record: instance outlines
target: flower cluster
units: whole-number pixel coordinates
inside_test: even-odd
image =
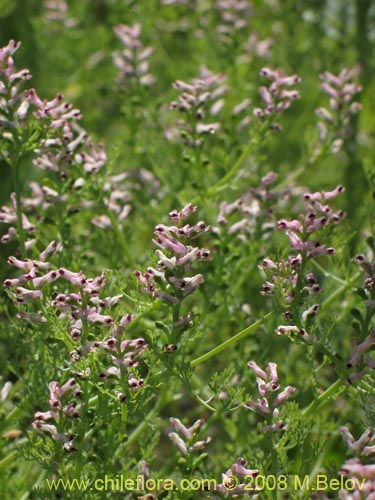
[[[28,101],[37,108],[33,115],[48,128],[48,137],[42,141],[41,146],[34,151],[39,155],[33,162],[39,168],[60,173],[63,178],[69,177],[69,171],[81,167],[82,173],[87,174],[97,173],[106,163],[106,155],[102,144],[95,146],[87,133],[78,123],[82,116],[81,112],[70,104],[63,101],[63,97],[60,93],[50,101],[40,99],[33,88],[26,92]]]
[[[260,230],[264,236],[274,228],[274,224],[271,222],[272,218],[272,210],[276,202],[282,200],[287,196],[286,192],[271,191],[273,185],[277,179],[277,174],[271,171],[262,177],[260,186],[257,188],[251,188],[238,199],[230,203],[223,201],[220,205],[220,209],[217,221],[220,229],[225,227],[228,234],[237,234],[240,240],[247,241],[249,237],[254,237],[256,231]],[[235,214],[240,214],[240,219],[229,224],[229,219]]]
[[[44,18],[47,23],[52,24],[58,23],[62,25],[67,28],[71,28],[77,25],[76,20],[68,17],[68,5],[66,0],[47,0],[43,2],[43,6],[46,12]]]
[[[149,73],[149,59],[154,50],[152,47],[144,47],[140,39],[141,31],[141,25],[137,23],[133,26],[129,26],[122,24],[115,27],[114,32],[122,43],[125,48],[121,51],[112,52],[114,63],[119,71],[119,80],[120,84],[129,85],[129,82],[134,81],[143,86],[150,86],[156,81],[156,77]]]
[[[196,261],[207,260],[210,256],[210,251],[205,248],[193,247],[187,242],[210,229],[202,220],[192,226],[179,224],[189,217],[198,208],[188,203],[180,212],[173,210],[169,214],[172,221],[178,224],[169,226],[158,224],[155,228],[155,237],[152,241],[158,248],[155,252],[159,259],[156,268],[149,267],[145,273],[138,270],[134,273],[140,284],[142,292],[150,295],[155,299],[160,299],[168,304],[178,304],[186,297],[194,292],[204,281],[203,274],[198,274],[191,276],[185,276],[190,270],[191,264]]]
[[[144,386],[144,379],[138,376],[135,370],[139,363],[137,360],[140,356],[148,347],[143,338],[121,340],[121,338],[118,334],[123,332],[133,318],[133,315],[125,315],[120,321],[118,326],[112,330],[112,335],[104,341],[99,341],[92,343],[97,352],[102,352],[110,356],[110,362],[111,366],[99,373],[99,378],[103,380],[109,377],[121,380],[123,375],[128,373],[126,380],[129,392],[133,393],[137,392]],[[120,401],[123,402],[128,398],[126,392],[122,392],[117,394]]]
[[[351,383],[362,379],[368,372],[368,368],[375,370],[375,361],[371,353],[372,349],[375,344],[375,327],[372,327],[370,331],[368,327],[362,328],[368,323],[363,321],[359,310],[353,308],[352,313],[360,323],[354,322],[353,326],[357,332],[357,338],[353,338],[350,343],[350,357],[346,364],[347,368],[354,370],[348,377],[348,382]],[[366,317],[372,317],[375,304],[375,261],[370,259],[364,254],[357,254],[354,260],[364,272],[364,286],[357,290],[360,295],[366,310]]]
[[[168,434],[169,439],[173,442],[178,449],[183,455],[187,455],[190,453],[203,451],[207,445],[211,442],[212,438],[208,437],[204,440],[197,441],[197,436],[205,422],[203,419],[197,420],[192,426],[188,428],[177,418],[172,418],[168,419],[175,430],[175,431]]]
[[[148,197],[155,196],[159,193],[159,181],[149,170],[142,168],[135,171],[128,171],[112,176],[108,176],[103,187],[103,193],[104,195],[103,202],[109,212],[113,214],[117,220],[119,227],[120,227],[131,211],[132,207],[133,198],[138,195],[140,190],[144,189]],[[96,226],[102,228],[112,228],[112,223],[110,217],[106,214],[96,215],[91,222]],[[91,206],[95,203],[89,203]]]
[[[178,91],[179,95],[177,100],[171,103],[171,108],[177,110],[185,115],[185,120],[179,122],[178,124],[187,145],[194,147],[200,146],[203,142],[197,136],[203,134],[215,134],[221,125],[219,122],[205,123],[204,120],[207,113],[213,116],[217,115],[225,104],[223,96],[227,90],[227,86],[224,83],[227,77],[223,74],[215,74],[209,71],[205,66],[201,66],[199,78],[193,79],[188,83],[178,80],[172,84],[174,89]]]
[[[125,374],[128,387],[133,392],[137,391],[143,384],[143,380],[138,378],[134,370],[138,364],[136,360],[143,353],[147,346],[143,338],[123,340],[123,334],[130,323],[135,317],[130,314],[124,314],[117,322],[111,315],[107,314],[107,310],[112,308],[122,299],[122,295],[104,297],[100,296],[101,291],[108,281],[104,274],[94,278],[87,278],[82,271],[76,272],[64,268],[54,269],[51,263],[46,260],[48,255],[61,249],[61,244],[52,241],[40,255],[38,260],[27,259],[23,261],[9,256],[8,263],[22,270],[24,274],[14,279],[5,279],[4,286],[10,289],[10,295],[15,304],[23,308],[16,316],[20,319],[35,322],[46,322],[47,318],[39,311],[31,311],[23,309],[29,304],[38,304],[49,285],[58,280],[70,283],[72,290],[59,292],[57,285],[54,291],[54,299],[50,301],[50,306],[57,314],[57,319],[66,321],[68,331],[74,343],[80,341],[80,346],[70,353],[71,361],[76,362],[89,353],[94,351],[105,354],[109,360],[108,367],[99,374],[100,379],[111,377],[124,381]],[[102,329],[104,329],[104,340],[96,340],[98,336],[103,337]],[[111,333],[106,333],[109,328]]]
[[[278,290],[286,304],[292,303],[301,292],[304,296],[315,295],[321,290],[314,274],[310,272],[302,276],[301,273],[307,260],[313,258],[325,255],[333,255],[336,250],[332,247],[328,247],[320,242],[316,237],[319,232],[330,225],[339,223],[345,215],[342,210],[335,212],[326,202],[337,196],[345,190],[343,186],[339,185],[333,191],[325,192],[305,193],[303,197],[306,207],[306,213],[300,214],[299,218],[292,220],[280,219],[277,223],[277,228],[285,232],[288,237],[293,253],[286,258],[277,263],[268,258],[263,259],[262,264],[258,267],[263,270],[268,278],[262,287],[261,295],[271,296]],[[305,311],[305,319],[318,312],[315,306],[314,310]]]
[[[245,55],[240,58],[243,63],[246,59],[247,61],[246,55],[253,54],[260,58],[266,59],[270,59],[271,55],[271,51],[270,50],[275,41],[271,38],[267,38],[263,40],[260,40],[259,34],[253,31],[244,45]]]
[[[71,339],[71,345],[78,344],[76,348],[70,352],[70,361],[86,368],[81,372],[77,372],[74,376],[83,379],[97,377],[98,381],[111,380],[115,396],[120,403],[124,403],[132,394],[137,392],[144,386],[144,380],[138,373],[139,358],[148,346],[143,338],[124,338],[125,332],[135,316],[131,314],[123,314],[118,320],[113,317],[112,309],[121,301],[123,295],[103,296],[102,292],[107,282],[107,277],[103,274],[94,278],[87,278],[82,271],[72,271],[62,267],[57,269],[46,259],[63,247],[53,240],[40,255],[38,260],[32,259],[19,260],[15,257],[9,257],[8,263],[24,272],[19,277],[5,280],[4,285],[9,291],[9,295],[20,310],[15,317],[31,322],[47,323],[52,317],[57,319],[60,328],[68,331]],[[74,433],[65,430],[70,419],[79,419],[83,404],[79,405],[76,398],[82,397],[82,392],[75,382],[74,377],[60,387],[56,381],[49,383],[50,395],[48,412],[36,412],[33,426],[35,430],[50,434],[52,438],[63,443],[65,451],[75,451],[74,440]],[[96,354],[97,363],[95,373],[91,373],[91,368],[87,366],[87,357],[90,352]],[[74,399],[65,403],[61,402],[64,397],[73,393]],[[46,422],[50,420],[55,423]]]
[[[345,490],[340,490],[339,495],[339,500],[375,500],[375,464],[365,464],[361,462],[361,458],[368,457],[375,454],[375,435],[373,430],[368,429],[356,440],[346,426],[341,426],[339,431],[348,449],[355,457],[347,460],[341,467],[340,474],[341,475],[351,480],[349,484],[353,486],[349,491]]]
[[[329,110],[325,107],[320,107],[315,111],[320,120],[318,123],[318,130],[320,143],[316,152],[320,151],[322,144],[326,143],[330,135],[332,140],[331,149],[332,153],[337,153],[341,148],[345,139],[351,136],[352,132],[351,123],[353,116],[360,112],[362,106],[360,102],[354,100],[354,96],[362,91],[362,87],[353,81],[358,74],[358,68],[352,69],[344,68],[337,76],[327,71],[319,75],[322,82],[320,87],[323,92],[329,96]]]
[[[358,254],[355,258],[355,262],[361,267],[365,274],[364,279],[364,287],[363,291],[364,293],[365,307],[373,307],[375,304],[374,299],[375,301],[375,258],[371,261],[366,255],[362,254]]]
[[[61,386],[55,381],[50,382],[48,386],[50,395],[48,402],[50,409],[44,412],[38,411],[35,413],[32,428],[39,432],[51,435],[52,439],[63,443],[64,450],[68,452],[75,452],[76,448],[74,444],[75,435],[71,432],[64,431],[65,423],[69,420],[79,419],[84,404],[81,400],[83,396],[83,391],[77,383],[75,378],[71,378]],[[48,423],[51,421],[55,423]]]
[[[264,103],[263,107],[254,108],[253,115],[260,118],[271,117],[276,115],[288,109],[291,105],[292,101],[300,99],[300,95],[298,91],[294,89],[288,89],[296,84],[301,82],[301,77],[296,75],[288,76],[284,75],[280,70],[274,70],[268,67],[263,67],[260,71],[260,75],[272,81],[272,82],[268,87],[264,86],[259,87],[259,92]],[[273,122],[271,125],[271,129],[278,131],[282,128],[280,124]]]
[[[16,229],[17,223],[17,203],[15,193],[11,193],[11,201],[12,203],[11,207],[5,206],[0,207],[0,222],[8,225],[9,227],[7,232],[0,238],[0,242],[4,244],[8,243],[14,239],[17,233]],[[28,248],[34,244],[35,240],[32,236],[34,235],[35,231],[35,226],[23,212],[22,215],[22,223],[23,229],[26,235],[32,238],[28,240],[25,243],[26,248]]]
[[[352,383],[359,380],[368,373],[368,368],[375,370],[375,361],[370,352],[372,348],[375,344],[375,326],[371,331],[369,335],[366,339],[359,343],[356,339],[352,339],[350,343],[350,358],[346,365],[347,368],[356,370],[348,376],[348,382]]]
[[[234,33],[248,27],[249,23],[248,21],[252,14],[253,9],[251,3],[247,0],[215,0],[215,8],[219,16],[219,23],[216,28],[216,30],[219,35],[221,40],[227,43],[233,40]]]
[[[222,473],[222,482],[217,487],[216,491],[221,494],[228,496],[229,495],[235,498],[239,498],[247,492],[252,495],[253,491],[249,487],[248,481],[249,477],[256,477],[259,473],[259,469],[251,469],[247,468],[248,462],[244,458],[240,457],[231,466],[225,473]],[[247,482],[240,482],[246,477]]]
[[[20,92],[20,85],[25,81],[31,78],[30,72],[26,69],[16,72],[14,70],[14,62],[12,56],[21,44],[10,40],[8,45],[0,49],[0,128],[7,130],[2,133],[2,138],[8,141],[17,143],[20,138],[14,136],[16,128],[24,123],[31,105],[35,108],[34,116],[40,123],[44,130],[44,136],[39,147],[35,148],[35,152],[38,156],[32,163],[43,169],[59,172],[66,177],[67,167],[81,165],[85,173],[97,172],[106,163],[106,157],[102,145],[95,147],[85,130],[77,124],[82,117],[81,112],[70,104],[63,101],[63,97],[60,93],[50,101],[41,99],[33,88],[28,89],[24,92]],[[8,162],[12,160],[7,149],[3,147],[2,156]]]
[[[20,42],[16,42],[12,39],[7,46],[0,48],[0,140],[2,140],[2,146],[0,152],[0,157],[8,163],[14,161],[14,155],[10,152],[13,144],[20,139],[17,129],[24,121],[28,113],[29,103],[21,89],[23,83],[32,77],[28,69],[24,69],[17,71],[15,69],[13,56],[20,46]]]
[[[341,468],[340,473],[343,476],[352,480],[350,484],[354,487],[350,491],[344,490],[340,490],[339,495],[339,500],[375,500],[375,463],[366,464],[362,464],[359,458],[353,458],[346,461]]]
[[[12,207],[1,207],[0,221],[9,224],[9,230],[1,239],[1,243],[6,243],[18,236],[22,255],[34,243],[34,239],[25,241],[26,237],[35,232],[35,226],[24,212],[35,213],[37,217],[46,216],[43,210],[52,205],[65,204],[72,193],[81,188],[87,176],[98,171],[105,165],[107,158],[102,144],[94,145],[87,133],[78,123],[82,116],[80,110],[65,102],[62,95],[58,94],[51,100],[41,99],[33,87],[21,92],[20,85],[31,77],[29,70],[14,71],[13,55],[19,47],[19,43],[10,40],[8,45],[0,49],[0,137],[2,144],[0,156],[14,169],[14,184],[15,194],[11,195]],[[34,152],[33,164],[42,169],[52,172],[50,178],[42,184],[35,182],[30,183],[32,198],[22,198],[19,177],[19,169],[23,155],[27,152]],[[69,190],[66,185],[62,186],[60,181],[69,179]],[[67,211],[76,209],[67,205]]]
[[[346,426],[342,426],[338,429],[343,439],[345,444],[350,452],[357,456],[367,456],[375,454],[375,434],[373,430],[367,428],[357,441]]]
[[[272,423],[263,427],[263,431],[268,432],[282,431],[287,428],[287,424],[283,421],[279,419],[280,412],[279,407],[295,392],[296,388],[292,386],[288,386],[281,390],[281,386],[278,382],[277,364],[270,362],[267,366],[266,371],[259,367],[254,360],[248,362],[248,366],[253,370],[257,377],[258,390],[260,397],[256,401],[250,400],[245,403],[245,407],[246,407],[264,416],[268,415],[272,415]]]

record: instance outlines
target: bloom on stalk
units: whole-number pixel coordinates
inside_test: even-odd
[[[144,189],[148,197],[153,196],[157,196],[160,183],[156,177],[151,172],[144,168],[138,170],[126,172],[112,176],[108,176],[102,190],[104,194],[103,203],[111,214],[112,212],[118,223],[120,228],[124,221],[132,210],[134,201],[140,190]],[[112,228],[111,218],[105,213],[100,215],[96,215],[91,221],[93,225],[103,229],[108,229]]]
[[[0,156],[5,162],[10,163],[14,160],[11,150],[13,146],[14,139],[20,140],[18,129],[24,122],[27,116],[29,108],[29,103],[22,90],[22,84],[32,77],[28,69],[24,69],[17,71],[15,69],[13,56],[20,46],[20,42],[10,40],[8,44],[0,49],[0,139],[1,143]]]
[[[207,445],[211,442],[212,438],[208,436],[205,440],[197,441],[197,435],[203,425],[206,422],[202,419],[197,420],[192,426],[188,428],[177,418],[172,418],[168,419],[175,430],[175,431],[168,434],[169,439],[171,440],[183,455],[187,455],[190,453],[198,451],[199,452],[204,450]]]
[[[8,232],[1,236],[0,242],[4,244],[8,243],[16,237],[17,233],[17,202],[15,193],[11,193],[10,197],[12,203],[10,207],[6,206],[0,206],[0,222],[9,225]],[[22,213],[21,219],[22,221],[22,226],[25,233],[29,238],[25,243],[26,248],[28,248],[34,244],[35,239],[31,237],[35,235],[35,226],[29,219],[25,213]]]
[[[357,456],[367,456],[375,454],[375,432],[370,429],[366,429],[362,435],[356,441],[355,439],[346,426],[339,427],[339,431],[343,439],[345,444],[350,452]]]
[[[114,27],[114,31],[125,48],[121,51],[116,51],[112,54],[114,63],[119,71],[119,83],[129,86],[129,82],[134,81],[138,82],[141,86],[149,86],[155,83],[156,79],[153,75],[149,73],[149,59],[154,50],[152,47],[144,47],[140,39],[141,31],[141,25],[139,23],[129,26],[122,24]]]
[[[266,257],[258,267],[263,270],[267,278],[263,285],[261,295],[272,296],[278,291],[286,307],[294,302],[296,298],[303,299],[317,295],[320,291],[319,282],[312,271],[300,276],[303,265],[310,259],[322,256],[335,254],[335,249],[320,242],[318,236],[322,230],[330,225],[337,225],[346,214],[341,210],[334,212],[327,202],[346,190],[339,184],[334,190],[303,194],[303,200],[306,205],[306,212],[300,214],[298,218],[293,220],[281,219],[277,222],[277,229],[284,231],[288,238],[292,253],[278,262]],[[311,321],[319,312],[320,308],[319,304],[314,303],[303,311],[297,323],[307,328]],[[304,339],[310,341],[314,339],[304,329],[293,327]],[[294,332],[288,327],[280,326],[277,333],[282,334]],[[291,312],[286,310],[285,317],[290,322],[296,321]]]
[[[268,87],[264,86],[259,87],[259,92],[263,102],[263,107],[254,108],[253,113],[254,116],[259,118],[270,117],[274,116],[288,109],[291,105],[292,101],[300,99],[300,95],[298,91],[290,88],[296,84],[301,82],[301,78],[297,75],[286,76],[279,70],[274,70],[268,67],[263,67],[260,72],[260,75],[272,81],[272,82]],[[271,124],[271,129],[278,131],[282,128],[280,124],[275,122]]]
[[[50,434],[53,440],[62,442],[65,450],[69,452],[77,451],[74,445],[74,433],[64,431],[67,425],[71,426],[69,420],[79,419],[81,414],[83,404],[80,400],[83,395],[82,389],[77,384],[75,378],[71,378],[62,385],[55,381],[50,382],[48,386],[50,395],[48,403],[49,405],[49,410],[43,412],[37,411],[34,416],[34,420],[32,424],[32,428],[39,433]]]
[[[346,426],[341,426],[339,431],[348,449],[355,457],[347,460],[341,467],[339,474],[353,481],[351,483],[347,482],[346,484],[353,484],[353,488],[348,491],[346,489],[339,491],[339,496],[340,500],[375,500],[375,466],[373,458],[368,460],[364,457],[369,457],[375,454],[375,436],[373,430],[368,429],[356,440]]]
[[[230,42],[233,38],[236,32],[247,28],[249,24],[248,20],[251,16],[253,11],[251,3],[247,0],[216,0],[214,5],[219,17],[219,22],[216,27],[216,30],[219,35],[221,40],[226,43]]]
[[[189,243],[197,236],[209,230],[204,221],[199,221],[191,227],[188,223],[183,226],[180,224],[196,210],[195,206],[188,204],[179,212],[175,209],[169,214],[172,221],[176,221],[178,225],[167,226],[159,223],[155,228],[155,237],[152,241],[158,248],[155,253],[159,259],[155,268],[150,267],[143,273],[137,269],[134,273],[141,286],[141,291],[168,304],[178,304],[186,297],[191,294],[204,283],[203,275],[199,274],[191,276],[186,275],[190,270],[194,262],[209,259],[211,253],[208,249],[191,246]]]
[[[284,431],[288,425],[283,421],[279,419],[280,412],[279,407],[295,392],[296,388],[292,386],[287,386],[283,390],[278,382],[277,364],[270,362],[267,366],[266,371],[259,367],[256,362],[252,360],[247,363],[249,368],[253,370],[257,377],[258,392],[260,397],[256,400],[250,400],[245,403],[244,406],[264,416],[272,415],[272,423],[263,427],[264,432]]]
[[[324,144],[330,141],[330,151],[335,154],[339,152],[345,140],[352,135],[352,128],[351,124],[354,115],[358,114],[362,108],[361,103],[355,100],[355,95],[362,91],[362,87],[354,81],[359,72],[357,68],[352,69],[344,68],[337,76],[328,71],[326,71],[319,76],[322,82],[320,88],[329,98],[329,107],[320,107],[316,109],[316,114],[320,120],[318,124],[319,143],[315,152],[315,155],[319,154]]]
[[[48,287],[57,282],[66,282],[61,293],[57,284],[54,291],[54,299],[48,302],[47,312],[49,307],[53,310],[59,320],[67,322],[67,329],[74,343],[79,344],[75,350],[70,353],[71,361],[76,362],[89,353],[94,351],[102,354],[105,361],[106,368],[99,373],[99,378],[103,380],[109,377],[118,381],[128,381],[126,389],[130,392],[137,392],[143,385],[143,380],[137,374],[135,370],[138,365],[138,359],[147,348],[144,338],[130,339],[124,340],[123,336],[134,317],[132,314],[125,314],[116,321],[107,311],[115,306],[122,299],[122,295],[102,297],[102,291],[107,283],[107,277],[103,274],[94,278],[89,278],[81,271],[72,271],[65,268],[53,269],[52,263],[47,261],[48,256],[61,249],[61,245],[53,240],[39,256],[39,260],[24,259],[20,260],[14,257],[9,257],[8,263],[24,272],[18,278],[5,280],[4,286],[10,290],[10,296],[18,307],[28,307],[28,310],[22,310],[17,314],[17,318],[33,322],[47,322],[47,318],[39,312],[30,311],[33,304],[37,306],[44,296],[48,294]],[[94,339],[94,332],[103,340]]]
[[[352,338],[350,342],[350,349],[349,358],[346,363],[346,367],[352,370],[347,379],[349,384],[360,381],[370,370],[375,370],[375,360],[372,353],[375,342],[375,327],[370,328],[367,326],[363,331],[360,327],[355,329],[361,332],[356,334],[356,338]],[[371,314],[375,306],[374,294],[375,290],[375,260],[363,254],[359,254],[354,258],[355,262],[364,272],[364,282],[363,287],[359,288],[358,291],[362,299],[366,311],[366,315]],[[354,309],[353,312],[358,316],[360,312]]]
[[[193,147],[198,147],[202,145],[202,140],[199,136],[206,134],[214,134],[219,130],[221,126],[220,122],[207,122],[206,115],[216,116],[221,110],[225,103],[222,97],[227,92],[227,87],[224,83],[227,77],[223,74],[215,74],[208,70],[205,66],[201,66],[199,78],[192,79],[188,83],[178,80],[172,84],[173,88],[179,92],[177,100],[171,103],[171,108],[179,112],[187,118],[180,120],[177,124],[186,145]]]
[[[66,0],[46,0],[43,4],[45,11],[44,20],[49,24],[59,24],[61,23],[64,27],[69,28],[75,27],[77,23],[76,20],[68,17],[68,5]]]
[[[28,100],[36,109],[34,115],[48,131],[48,137],[41,142],[41,146],[34,151],[39,156],[32,162],[41,169],[58,172],[65,178],[69,177],[73,165],[81,167],[84,174],[96,173],[105,165],[107,158],[102,144],[95,146],[86,132],[78,123],[82,116],[81,112],[70,104],[63,101],[63,95],[58,94],[51,101],[43,100],[39,97],[34,89],[29,89],[26,94]]]
[[[220,232],[225,228],[228,234],[236,234],[241,241],[246,242],[254,236],[260,221],[265,220],[261,225],[261,231],[265,235],[271,231],[274,226],[270,217],[272,213],[271,209],[277,201],[285,199],[287,192],[272,191],[273,184],[277,181],[277,174],[271,170],[261,178],[260,186],[255,188],[251,188],[244,193],[241,197],[230,203],[226,201],[221,202],[219,213],[217,219],[218,226],[217,231]],[[236,214],[238,219],[233,219]]]
[[[222,482],[217,487],[216,491],[226,496],[230,495],[234,498],[240,497],[246,493],[250,495],[256,491],[249,486],[249,478],[251,477],[255,478],[259,473],[259,469],[251,469],[247,468],[248,462],[244,458],[240,457],[231,466],[225,473],[222,473]]]

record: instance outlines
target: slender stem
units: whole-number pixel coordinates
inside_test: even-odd
[[[177,336],[179,331],[179,327],[176,326],[180,316],[180,303],[177,304],[173,306],[172,326],[171,334],[170,338],[172,343],[175,343],[177,340]]]
[[[274,450],[274,453],[272,453],[272,472],[275,477],[278,477],[279,473],[278,460],[278,455],[277,438],[273,433],[272,436],[272,446]],[[276,500],[280,499],[280,493],[278,488],[276,488]]]
[[[356,36],[357,57],[362,69],[361,73],[362,81],[365,87],[371,80],[371,53],[370,30],[370,11],[372,0],[356,0],[356,27],[357,31]]]
[[[214,348],[203,355],[195,359],[191,362],[191,366],[195,366],[204,362],[224,350],[238,342],[248,335],[255,332],[258,328],[266,322],[273,317],[274,313],[275,312],[271,311],[262,318],[250,325],[240,332],[235,335]]]
[[[9,466],[14,462],[19,459],[19,452],[18,448],[14,450],[13,450],[0,460],[0,471],[1,471],[6,468],[9,470]],[[17,447],[28,442],[28,438],[21,438],[21,439],[17,441]]]
[[[325,391],[319,396],[307,407],[302,410],[302,414],[305,416],[309,416],[319,409],[325,404],[329,402],[333,398],[337,398],[341,393],[345,391],[346,387],[341,379],[338,379]]]
[[[352,279],[351,279],[344,285],[343,285],[337,289],[323,302],[321,306],[321,310],[325,309],[333,302],[343,293],[348,289],[352,287],[357,280],[361,275],[363,273],[359,272],[354,275]]]
[[[133,258],[132,257],[127,244],[123,233],[120,229],[116,218],[113,212],[107,207],[106,208],[107,214],[111,222],[112,226],[113,229],[117,237],[123,252],[124,253],[129,265],[133,268],[135,267],[135,263]]]
[[[318,270],[326,277],[330,278],[346,286],[346,281],[330,273],[319,264],[316,260],[312,259],[312,263],[316,268]]]
[[[21,257],[22,259],[26,259],[25,235],[23,226],[22,215],[21,189],[20,185],[19,174],[19,162],[20,161],[16,160],[13,165],[11,169],[12,173],[13,184],[15,192],[16,202],[17,224],[17,229],[19,241]]]
[[[293,181],[297,179],[304,171],[305,169],[305,165],[303,164],[301,165],[297,164],[297,165],[293,170],[291,174],[282,181],[275,185],[273,189],[280,189],[282,188],[291,186],[292,182]]]
[[[122,451],[124,447],[128,448],[130,446],[135,442],[142,433],[149,422],[152,421],[163,407],[165,403],[165,397],[167,392],[168,386],[164,386],[162,391],[155,405],[139,424],[133,431],[129,436],[126,442],[119,446],[114,456],[115,459]]]
[[[18,450],[14,450],[6,456],[1,460],[0,461],[0,470],[3,470],[4,468],[8,468],[9,465],[15,460],[18,455]]]
[[[252,140],[245,148],[240,156],[229,171],[215,184],[208,190],[207,195],[210,196],[214,195],[218,191],[220,187],[224,185],[232,179],[242,165],[242,164],[249,155],[254,145]]]

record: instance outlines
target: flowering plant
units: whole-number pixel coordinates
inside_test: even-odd
[[[3,498],[167,500],[213,499],[374,499],[375,238],[374,234],[371,91],[371,2],[351,1],[338,12],[335,2],[295,2],[232,0],[137,2],[70,2],[45,1],[32,13],[9,0],[0,15],[3,37],[0,50],[0,158],[2,173],[0,213],[1,302],[0,307],[0,489]]]

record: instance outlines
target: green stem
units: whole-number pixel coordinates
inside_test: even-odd
[[[19,460],[19,451],[18,447],[28,442],[28,438],[21,438],[21,439],[17,441],[17,449],[14,450],[0,460],[0,471],[1,471],[6,468],[9,470],[9,468],[10,464],[11,464],[17,460]]]
[[[124,448],[129,448],[139,437],[145,429],[149,422],[150,422],[157,416],[159,412],[164,406],[168,387],[169,386],[165,385],[155,405],[139,424],[132,432],[129,436],[127,440],[123,444],[119,446],[113,458],[117,458],[122,452]]]
[[[257,329],[273,317],[274,313],[275,312],[271,311],[262,318],[247,327],[243,330],[221,344],[209,351],[205,354],[195,359],[191,362],[191,366],[195,366],[204,362],[212,357],[217,355],[222,351],[235,344],[241,340],[248,335],[255,332]]]
[[[272,435],[272,445],[274,452],[273,454],[272,452],[272,471],[274,476],[277,477],[279,476],[278,457],[277,437],[273,434]],[[280,496],[280,493],[278,487],[276,490],[276,500],[279,500]]]
[[[123,233],[120,229],[116,218],[113,212],[107,207],[106,206],[106,211],[109,218],[111,222],[112,227],[118,239],[118,241],[125,256],[129,265],[133,268],[135,267],[135,263],[133,258],[132,257],[127,244]]]
[[[348,282],[340,287],[336,290],[323,302],[321,306],[321,310],[325,309],[333,302],[343,293],[348,289],[352,287],[359,277],[361,276],[362,272],[358,272]]]
[[[325,277],[330,278],[346,286],[346,281],[332,274],[322,267],[316,260],[312,259],[312,263],[316,268],[318,270],[322,273]]]
[[[19,174],[19,162],[20,161],[16,160],[11,169],[12,173],[13,184],[15,192],[16,202],[17,224],[17,229],[20,247],[21,258],[24,259],[26,258],[25,235],[23,226],[22,215],[21,189],[20,185]]]
[[[242,165],[242,164],[251,152],[254,144],[252,140],[245,148],[240,156],[229,171],[215,184],[207,191],[207,196],[211,196],[216,194],[220,188],[231,180],[235,175]]]
[[[345,391],[346,387],[341,379],[338,379],[326,390],[319,396],[307,407],[302,410],[302,414],[305,416],[310,416],[333,398],[337,398],[341,393]]]
[[[174,305],[173,310],[172,323],[172,327],[170,339],[171,339],[171,343],[176,343],[177,341],[177,336],[179,331],[179,327],[176,326],[180,316],[180,303]]]
[[[362,83],[365,87],[371,80],[372,75],[371,72],[371,52],[370,29],[370,11],[372,0],[356,0],[356,39],[357,57],[362,69],[361,74]]]
[[[16,458],[18,454],[18,450],[14,450],[6,456],[1,460],[0,461],[0,470],[2,470],[9,467],[9,466]]]

